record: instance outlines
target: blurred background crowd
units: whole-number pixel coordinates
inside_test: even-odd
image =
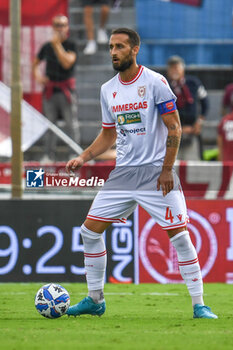
[[[101,114],[99,97],[101,84],[105,82],[115,74],[112,67],[108,49],[108,41],[112,29],[119,27],[127,27],[137,30],[141,38],[141,48],[137,62],[165,75],[177,97],[177,104],[180,114],[183,132],[178,160],[233,160],[233,77],[232,73],[233,53],[232,0],[224,0],[224,7],[219,0],[74,0],[67,1],[49,0],[43,5],[36,5],[27,9],[24,2],[22,15],[21,58],[24,99],[56,126],[62,130],[83,148],[92,142],[101,129]],[[64,142],[54,128],[48,130],[24,152],[24,160],[45,163],[68,160],[74,153],[68,142]],[[5,7],[0,4],[0,78],[6,85],[10,85],[9,62],[9,45],[7,39],[9,32],[9,24],[4,16]],[[0,159],[3,163],[10,160],[1,148],[1,144],[7,136],[9,127],[3,106],[0,106]],[[32,121],[29,133],[36,133],[36,125]],[[106,159],[114,159],[114,150],[106,155]],[[46,14],[46,21],[41,14],[43,6]],[[33,23],[33,16],[37,13],[36,23]],[[54,7],[58,2],[60,6]]]

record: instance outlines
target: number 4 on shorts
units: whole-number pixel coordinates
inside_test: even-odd
[[[168,206],[166,209],[165,221],[166,220],[170,220],[171,223],[173,223],[174,216],[173,218],[171,210]]]

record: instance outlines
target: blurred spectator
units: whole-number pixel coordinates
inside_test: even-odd
[[[218,127],[218,137],[217,141],[219,150],[219,160],[224,161],[233,161],[233,107],[232,105],[231,113],[228,114],[223,117]]]
[[[222,106],[222,114],[223,116],[232,111],[233,109],[233,83],[229,84],[225,87],[223,99]]]
[[[84,8],[84,22],[86,30],[86,34],[88,42],[83,52],[87,55],[92,55],[96,53],[97,49],[97,44],[106,44],[108,43],[108,36],[105,27],[109,16],[110,6],[110,0],[82,0],[82,5]],[[93,17],[94,5],[101,5],[100,14],[100,23],[99,28],[97,32],[97,43],[95,39],[94,21]]]
[[[43,113],[51,122],[55,123],[60,117],[66,122],[67,132],[78,144],[79,140],[79,129],[77,115],[77,108],[75,78],[74,79],[75,71],[75,66],[77,55],[75,43],[68,39],[69,24],[67,16],[61,15],[57,15],[52,19],[53,32],[53,36],[51,41],[44,44],[39,51],[33,63],[33,71],[36,81],[43,86]],[[45,144],[47,155],[44,160],[54,160],[55,156],[56,141],[57,137],[49,131],[48,131],[45,137]],[[40,67],[41,60],[46,62],[46,70],[45,75],[41,74]]]
[[[208,110],[208,101],[207,92],[205,88],[197,77],[185,75],[185,62],[180,56],[171,56],[167,63],[167,70],[168,80],[173,91],[177,97],[177,101],[176,101],[180,116],[182,128],[182,136],[180,148],[177,158],[181,160],[198,160],[202,159],[202,149],[201,130],[204,118]]]

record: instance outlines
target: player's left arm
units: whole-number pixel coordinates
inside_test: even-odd
[[[179,114],[176,109],[174,112],[162,115],[162,119],[168,130],[168,134],[166,144],[166,152],[162,169],[162,171],[158,179],[157,186],[157,191],[161,188],[163,192],[163,197],[167,194],[172,190],[174,186],[174,182],[173,178],[172,169],[175,162],[179,147],[181,136],[181,126],[180,121]]]
[[[61,40],[58,33],[54,33],[54,35],[51,42],[56,55],[60,63],[64,69],[68,69],[72,67],[74,64],[76,60],[77,56],[75,52],[73,51],[66,51],[62,45]]]

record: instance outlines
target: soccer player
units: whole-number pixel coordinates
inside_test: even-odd
[[[88,297],[68,309],[67,314],[75,316],[83,314],[88,314],[101,316],[105,311],[106,306],[103,293],[106,264],[106,249],[102,234],[112,222],[125,222],[127,218],[139,203],[153,217],[168,234],[171,241],[177,252],[180,271],[191,296],[194,313],[193,318],[218,318],[203,302],[203,285],[201,272],[196,251],[191,241],[187,227],[187,209],[179,180],[173,168],[179,146],[181,131],[179,116],[175,103],[176,97],[172,92],[165,78],[161,75],[137,64],[136,58],[140,47],[140,38],[135,31],[125,28],[120,28],[113,31],[110,40],[110,53],[114,70],[119,72],[116,76],[102,86],[101,91],[102,121],[103,129],[94,141],[81,155],[67,163],[67,171],[71,172],[79,168],[86,162],[94,158],[108,149],[116,142],[117,148],[116,168],[112,171],[102,190],[97,194],[81,230],[84,246],[85,268],[88,287]]]

